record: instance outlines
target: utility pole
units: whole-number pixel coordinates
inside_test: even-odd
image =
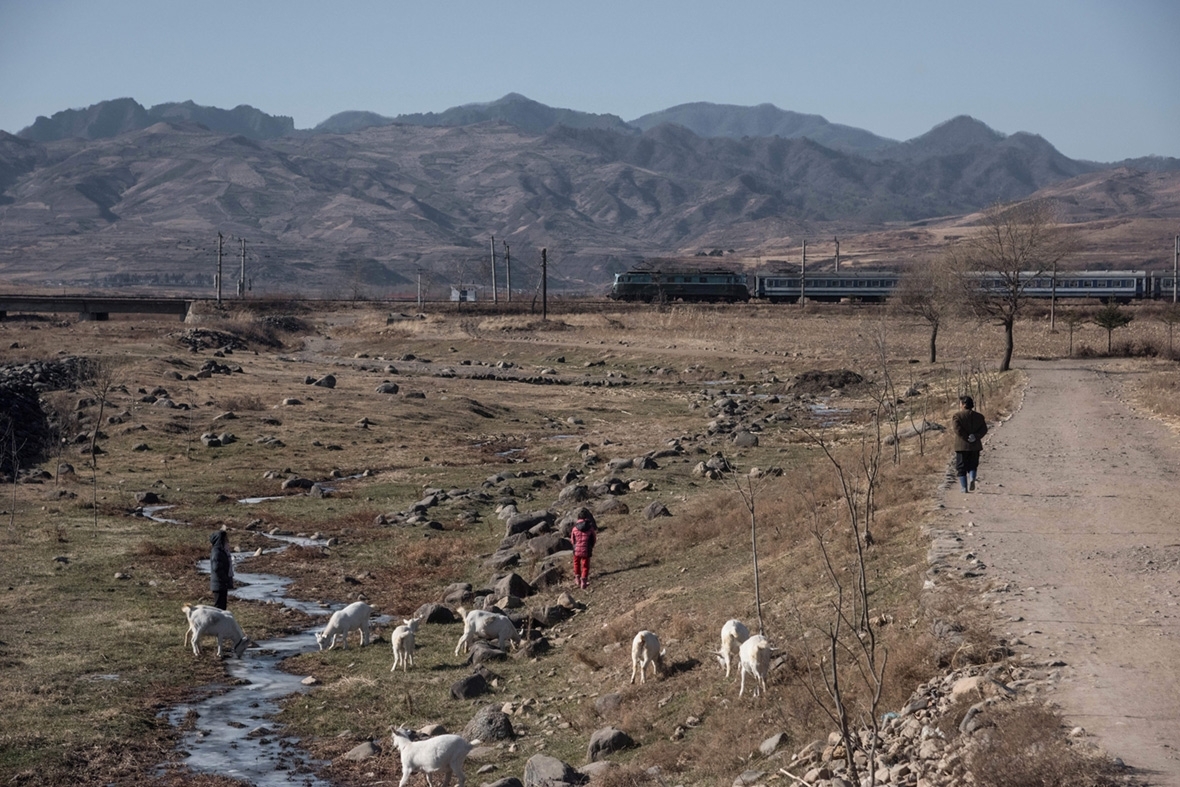
[[[422,271],[420,267],[417,270],[417,305],[419,314],[423,312],[422,280]]]
[[[840,243],[838,237],[834,237],[835,249],[835,272],[839,274],[840,266]]]
[[[802,247],[802,253],[800,297],[799,301],[801,308],[805,305],[806,289],[806,283],[805,279],[806,275],[806,240],[803,240]]]
[[[223,247],[223,237],[221,232],[218,232],[217,261],[217,268],[215,277],[216,299],[216,304],[220,307],[222,302],[221,293]]]
[[[1178,288],[1177,275],[1180,271],[1180,235],[1176,235],[1175,240],[1174,262],[1173,271],[1173,278],[1172,297],[1173,305],[1177,303]]]
[[[491,267],[492,281],[493,303],[498,303],[497,280],[495,261],[496,252],[495,254],[494,234],[491,238]]]
[[[543,248],[541,253],[542,259],[542,311],[543,321],[547,319],[547,249]]]
[[[246,242],[244,238],[240,239],[241,240],[241,261],[240,274],[237,286],[237,294],[239,298],[245,298],[246,280],[246,257],[245,246]]]
[[[512,297],[511,278],[510,255],[510,251],[509,244],[505,241],[503,244],[505,249],[504,256],[506,271],[506,279],[507,301],[511,302]]]
[[[1056,292],[1057,270],[1057,262],[1054,260],[1051,276],[1050,320],[1050,332],[1055,333],[1055,312]]]

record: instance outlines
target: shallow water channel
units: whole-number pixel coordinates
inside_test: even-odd
[[[327,787],[331,784],[311,774],[326,763],[314,760],[298,745],[298,740],[285,736],[268,720],[280,711],[279,701],[288,696],[308,691],[300,676],[288,674],[278,667],[285,658],[318,649],[313,630],[261,642],[247,650],[242,659],[228,658],[224,663],[233,685],[208,685],[209,697],[176,706],[164,713],[174,727],[190,726],[182,735],[180,747],[186,756],[177,763],[192,770],[241,779],[259,787],[280,787],[284,785],[303,785],[307,787]],[[239,572],[238,567],[255,553],[233,552],[235,588],[229,594],[231,598],[282,604],[313,616],[326,616],[344,604],[328,607],[287,597],[288,578],[270,574]],[[290,545],[323,546],[327,541],[302,537],[262,534],[283,544],[267,552],[278,552]],[[170,506],[144,507],[143,515],[161,523],[183,524],[158,515]],[[198,569],[208,574],[209,560],[198,561]],[[203,656],[214,651],[207,639]]]

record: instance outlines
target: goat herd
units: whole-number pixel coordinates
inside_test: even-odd
[[[403,771],[399,787],[405,787],[413,773],[444,772],[443,787],[448,784],[452,773],[456,776],[459,787],[464,787],[463,762],[468,753],[479,741],[470,742],[458,735],[437,735],[424,740],[415,740],[413,732],[397,728],[393,733],[393,743],[398,748]],[[758,698],[766,689],[766,679],[770,664],[771,649],[766,637],[761,634],[750,635],[748,627],[738,620],[730,619],[721,628],[721,647],[717,655],[728,679],[731,675],[733,659],[737,654],[740,679],[739,697],[744,695],[747,674],[753,679],[752,695]],[[222,656],[222,641],[230,641],[233,654],[241,659],[250,642],[231,613],[208,605],[185,605],[182,609],[189,624],[184,638],[186,647],[190,638],[194,655],[200,655],[199,639],[204,636],[216,637],[218,657]],[[458,611],[464,622],[463,632],[456,646],[455,655],[466,652],[477,640],[495,641],[501,651],[510,643],[518,645],[523,637],[507,615],[481,610],[468,611],[459,606]],[[323,631],[314,635],[320,650],[331,649],[339,642],[347,650],[348,633],[359,630],[362,646],[369,645],[371,606],[359,600],[333,613]],[[665,675],[664,650],[655,632],[643,629],[633,638],[631,650],[632,669],[630,683],[645,683],[649,664],[654,675]],[[414,663],[414,637],[421,619],[406,619],[391,632],[394,672],[400,664],[405,672]]]

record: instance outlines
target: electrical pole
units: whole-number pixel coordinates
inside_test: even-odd
[[[802,308],[805,304],[806,284],[805,278],[806,276],[806,240],[803,240],[802,247],[802,257],[800,287],[800,297],[799,302]]]
[[[506,281],[507,301],[511,302],[512,295],[511,280],[510,253],[509,244],[505,241],[503,244],[505,249],[504,256],[506,271]]]
[[[491,267],[492,281],[493,303],[498,303],[497,280],[495,261],[495,255],[494,234],[491,238]]]
[[[239,298],[245,298],[246,278],[246,258],[245,245],[246,241],[243,237],[241,240],[241,261],[240,274],[237,289],[237,294]]]
[[[217,268],[215,277],[216,303],[220,308],[222,300],[221,295],[222,264],[223,250],[223,238],[222,233],[218,232],[217,263]]]
[[[1174,262],[1173,271],[1173,277],[1172,298],[1173,304],[1177,303],[1178,288],[1177,287],[1177,274],[1180,273],[1178,262],[1180,264],[1180,235],[1176,235],[1175,240]]]
[[[422,272],[420,266],[417,270],[417,304],[419,313],[423,313],[422,279]]]
[[[541,253],[542,257],[542,314],[543,320],[547,320],[547,249],[543,248]]]
[[[839,274],[840,266],[840,243],[837,236],[834,238],[835,248],[835,272]]]
[[[1057,262],[1054,260],[1051,276],[1050,320],[1050,332],[1055,333],[1055,313],[1056,291],[1057,267]]]

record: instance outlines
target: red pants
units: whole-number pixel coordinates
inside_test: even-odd
[[[573,557],[573,572],[576,580],[587,580],[590,568],[590,556],[580,556],[575,554]]]

